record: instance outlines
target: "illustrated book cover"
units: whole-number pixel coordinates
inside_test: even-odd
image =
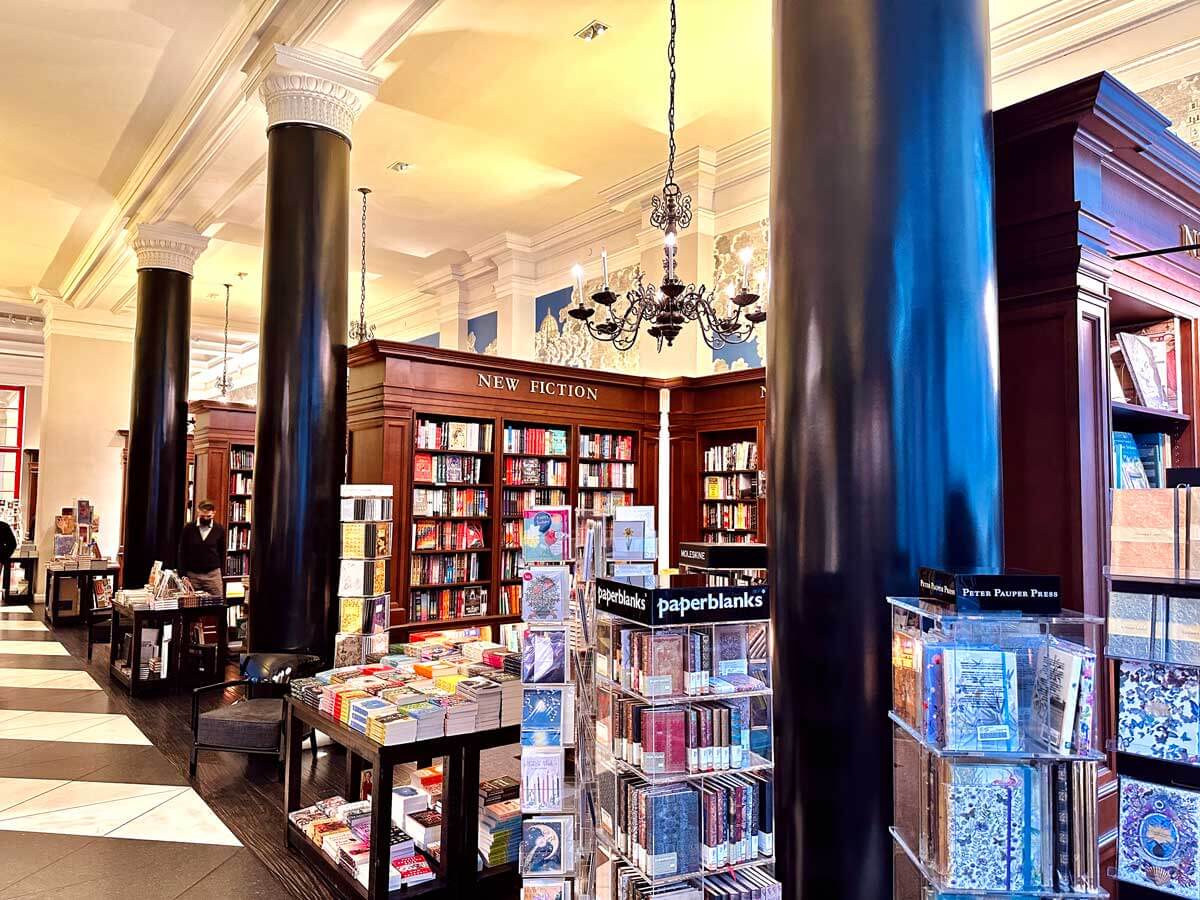
[[[521,539],[522,559],[527,563],[539,562],[562,563],[570,560],[571,548],[571,521],[570,508],[566,506],[541,506],[527,509],[523,512]]]
[[[1121,752],[1179,762],[1195,763],[1200,759],[1200,671],[1192,667],[1121,660],[1118,669],[1117,749]]]
[[[522,635],[522,681],[526,683],[551,684],[561,684],[568,681],[569,669],[567,654],[567,630],[561,627],[541,627],[526,629]]]
[[[943,651],[943,679],[946,710],[946,748],[953,750],[985,750],[1008,752],[1020,749],[1021,739],[1018,722],[1017,656],[1011,651],[983,648],[949,647]]]
[[[521,574],[521,614],[525,621],[531,623],[561,623],[567,616],[569,606],[570,578],[570,569],[565,566],[538,566],[525,569]]]
[[[1197,878],[1197,829],[1200,816],[1200,793],[1149,783],[1122,776],[1120,780],[1120,802],[1117,855],[1117,876],[1119,880],[1151,888],[1180,897],[1200,898],[1200,882]]]

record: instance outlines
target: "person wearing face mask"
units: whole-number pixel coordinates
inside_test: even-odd
[[[206,591],[216,597],[224,597],[224,585],[223,576],[227,546],[225,528],[214,521],[215,506],[210,500],[202,500],[197,507],[197,517],[195,521],[184,526],[179,543],[179,572],[190,580],[195,589]]]

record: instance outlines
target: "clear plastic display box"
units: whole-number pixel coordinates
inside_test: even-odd
[[[1097,642],[1103,619],[1069,611],[1037,616],[1003,613],[957,613],[944,606],[915,598],[889,598],[892,615],[894,837],[897,861],[893,896],[899,900],[964,897],[1091,898],[1108,896],[1100,886],[1096,812],[1097,761],[1103,758],[1096,733]]]
[[[599,581],[596,654],[597,711],[595,732],[598,793],[597,839],[603,857],[596,896],[607,897],[604,886],[645,896],[694,891],[768,889],[774,884],[773,741],[769,610],[764,588],[753,588],[765,601],[751,606],[749,615],[732,616],[734,605],[721,592],[743,593],[746,587],[704,585],[702,579],[677,578],[638,580],[647,608],[634,610],[636,618],[612,612],[612,599],[604,600],[605,579]],[[667,624],[647,624],[659,602],[683,599],[683,620]],[[698,580],[706,594],[690,594]],[[710,594],[712,602],[692,602]],[[688,622],[689,615],[709,620]]]

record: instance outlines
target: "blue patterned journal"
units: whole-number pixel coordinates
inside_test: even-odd
[[[1042,782],[1035,767],[1027,765],[964,764],[950,764],[944,788],[948,846],[946,872],[946,886],[959,889],[987,891],[1019,891],[1039,888],[1041,884],[1042,836]]]
[[[1004,752],[1020,750],[1021,744],[1018,711],[1017,653],[999,649],[964,647],[948,647],[943,652],[944,701],[946,708],[946,748],[953,750],[977,750]]]

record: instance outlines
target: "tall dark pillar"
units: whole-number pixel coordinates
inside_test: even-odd
[[[774,9],[774,77],[769,384],[772,576],[775,619],[776,659],[777,847],[787,897],[875,900],[890,896],[891,775],[889,625],[885,594],[913,594],[920,564],[982,566],[1001,563],[996,307],[987,13],[985,1],[844,0],[836,3],[776,1]]]
[[[331,656],[337,578],[339,497],[345,464],[349,166],[349,124],[358,105],[348,90],[313,78],[281,75],[269,77],[262,88],[269,121],[266,207],[252,535],[250,649],[254,651],[302,650]]]
[[[186,462],[191,283],[193,263],[208,241],[188,226],[165,222],[139,226],[131,243],[138,260],[137,308],[125,490],[123,580],[127,587],[143,586],[156,559],[171,567],[175,566],[179,535],[184,523],[187,479]]]

